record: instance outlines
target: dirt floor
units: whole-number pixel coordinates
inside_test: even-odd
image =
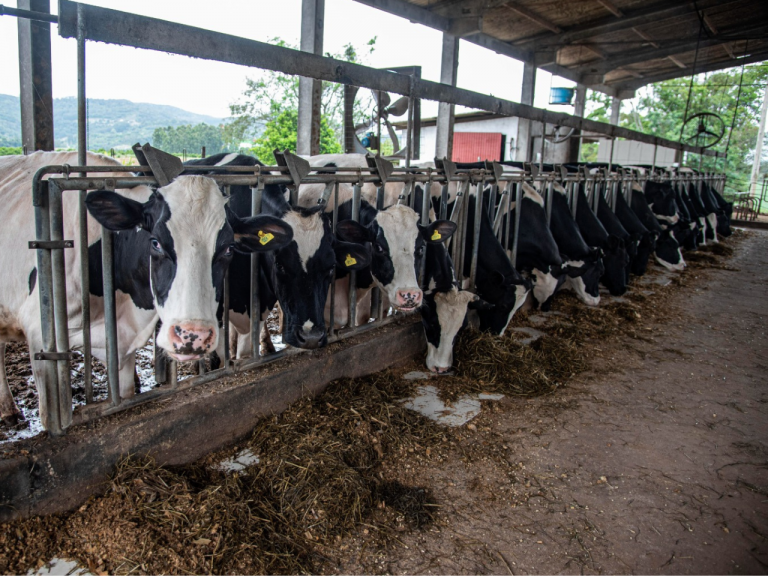
[[[161,468],[150,462],[128,461],[116,474],[103,496],[93,498],[73,513],[0,525],[0,572],[22,573],[55,557],[74,559],[94,573],[497,573],[765,573],[768,568],[768,406],[765,311],[768,300],[768,233],[752,232],[727,241],[736,253],[728,259],[730,248],[685,255],[691,266],[681,275],[652,270],[625,296],[590,310],[566,294],[556,297],[553,312],[516,315],[514,326],[540,330],[544,336],[527,347],[513,341],[526,334],[485,341],[468,339],[457,353],[458,376],[429,379],[445,401],[481,391],[507,394],[501,401],[483,401],[481,414],[463,427],[444,428],[401,406],[419,383],[402,380],[404,372],[424,369],[421,361],[367,378],[334,383],[319,397],[298,402],[282,415],[259,422],[250,438],[187,467]],[[247,450],[261,461],[234,474],[219,471],[221,461]],[[489,353],[477,364],[464,364],[483,347],[497,346],[501,365]]]
[[[526,400],[506,399],[477,418],[468,437],[456,446],[459,452],[478,444],[498,446],[500,453],[479,458],[461,457],[439,462],[414,460],[397,474],[404,483],[430,486],[440,506],[435,524],[426,530],[401,536],[402,545],[361,554],[360,535],[335,569],[344,573],[363,572],[459,574],[486,573],[765,573],[768,569],[768,345],[766,330],[768,310],[768,233],[754,233],[737,251],[725,270],[686,271],[705,280],[663,302],[668,321],[644,326],[650,337],[645,341],[623,336],[595,347],[592,369],[571,380],[566,388],[553,395]]]

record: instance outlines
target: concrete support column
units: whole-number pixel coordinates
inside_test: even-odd
[[[620,119],[621,99],[613,97],[611,103],[610,124],[618,126]]]
[[[297,153],[305,155],[315,155],[320,153],[320,129],[322,94],[322,81],[300,76],[299,84],[298,130],[297,141]],[[325,0],[302,0],[301,40],[300,47],[301,51],[322,55],[323,49],[324,15]]]
[[[435,157],[452,159],[455,105],[439,102],[436,130],[436,140]],[[444,32],[443,37],[441,67],[441,83],[456,87],[460,38]]]
[[[533,121],[526,119],[518,118],[518,126],[515,161],[529,161],[532,143]],[[521,104],[533,105],[535,89],[536,75],[536,67],[532,64],[524,63],[521,98]]]
[[[575,93],[574,108],[574,116],[581,117],[583,118],[585,112],[586,100],[586,93],[587,89],[585,85],[581,84],[577,84]],[[580,130],[576,129],[569,141],[565,145],[568,151],[566,160],[569,162],[578,162],[579,158],[581,140],[576,136],[580,135]]]
[[[54,137],[51,58],[50,23],[19,18],[18,25],[20,92],[20,102],[23,145],[30,151],[54,149]],[[50,0],[18,0],[18,8],[40,12],[50,13]]]

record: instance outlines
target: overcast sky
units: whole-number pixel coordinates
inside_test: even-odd
[[[239,66],[105,44],[89,43],[87,51],[87,97],[103,99],[125,99],[137,102],[173,105],[189,111],[220,117],[228,116],[230,103],[237,100],[245,87],[245,78],[259,75],[257,70]],[[338,53],[347,42],[362,48],[373,36],[377,37],[376,50],[366,58],[368,65],[375,67],[421,65],[424,79],[440,81],[441,33],[437,31],[362,5],[352,0],[326,0],[324,51]],[[301,0],[220,0],[216,2],[193,0],[91,0],[86,3],[155,17],[262,41],[277,37],[297,45],[299,40]],[[457,86],[519,102],[523,64],[462,40]],[[55,98],[76,95],[76,40],[59,38],[55,24],[52,28],[53,92]],[[0,52],[3,63],[0,75],[0,93],[19,95],[17,19],[3,15],[0,19]],[[547,107],[550,86],[573,86],[573,83],[539,70],[534,106]],[[436,115],[437,104],[424,101],[422,115]],[[556,110],[572,113],[572,106],[552,106]],[[4,0],[8,5],[15,6],[15,0]],[[57,11],[57,2],[52,1],[52,11]]]

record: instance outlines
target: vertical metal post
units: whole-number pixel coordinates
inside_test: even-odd
[[[426,183],[424,186],[422,194],[421,219],[420,224],[425,227],[429,225],[430,189],[431,191],[432,175],[432,168],[428,168],[428,178]],[[423,287],[426,263],[426,248],[425,250],[425,254],[421,261],[419,272],[419,285]],[[414,197],[416,196],[414,186]]]
[[[309,155],[319,154],[321,114],[322,81],[306,77],[299,77],[299,96],[297,142],[296,154]],[[325,0],[302,0],[300,51],[322,55],[324,35],[324,16]]]
[[[476,187],[475,210],[474,219],[473,240],[471,260],[470,271],[470,289],[474,289],[477,271],[479,250],[480,232],[482,220],[483,203],[483,195],[485,183],[485,174],[483,170],[481,178]]]
[[[519,234],[522,205],[523,195],[522,182],[517,184],[515,194],[515,224],[512,249],[511,262],[512,266],[516,267],[519,243]]]
[[[92,370],[92,351],[90,323],[91,319],[90,310],[90,283],[89,264],[87,208],[85,202],[87,192],[83,190],[78,192],[79,238],[79,243],[78,247],[80,260],[81,290],[82,328],[84,367],[83,375],[86,403],[93,403]]]
[[[449,197],[449,183],[447,179],[446,182],[441,188],[441,197],[438,219],[446,219],[447,215],[447,208]]]
[[[413,134],[414,112],[414,104],[415,100],[413,96],[415,76],[411,74],[410,81],[408,99],[408,108],[406,134],[406,146],[405,167],[409,168],[411,163],[412,155],[412,149],[413,145],[412,140]]]
[[[438,105],[438,113],[436,123],[435,157],[452,159],[455,105],[441,102]],[[452,86],[456,86],[460,38],[443,32],[442,43],[441,71],[440,82]]]
[[[377,320],[381,320],[383,317],[383,301],[380,289],[375,285],[371,292],[371,315]],[[384,197],[385,189],[383,184],[377,187],[376,198],[376,210],[382,210],[384,206]]]
[[[79,251],[81,266],[82,293],[81,291],[83,352],[84,358],[84,384],[86,403],[91,403],[93,399],[92,378],[92,355],[90,321],[90,288],[87,225],[87,211],[85,203],[87,191],[79,191],[79,218],[80,222]],[[77,37],[78,109],[78,164],[82,166],[87,165],[87,124],[86,71],[85,67],[86,53],[85,18],[82,5],[78,5]],[[80,177],[85,177],[87,173],[80,173]]]
[[[41,21],[18,18],[19,76],[22,144],[25,151],[48,150],[54,150],[54,132],[51,61],[51,38],[50,23]],[[31,10],[37,12],[50,13],[50,0],[18,0],[17,5],[18,9]]]
[[[250,283],[251,287],[250,318],[251,350],[252,359],[258,359],[260,355],[261,313],[261,306],[259,286],[259,260],[260,262],[259,254],[254,252],[250,255],[251,265],[251,276]],[[252,216],[256,216],[261,213],[262,195],[264,182],[260,176],[256,187],[251,188]]]
[[[162,328],[162,321],[158,320],[155,327],[153,341],[154,357],[155,367],[154,365],[155,379],[156,383],[161,385],[168,383],[168,370],[169,362],[174,362],[166,354],[164,350],[156,344],[159,333]]]
[[[56,335],[54,319],[54,304],[51,259],[51,251],[43,249],[37,249],[38,289],[40,302],[42,343],[44,352],[56,352]],[[35,376],[43,379],[44,386],[38,385],[41,409],[44,413],[42,423],[45,429],[52,435],[61,435],[63,432],[61,423],[57,366],[52,361],[42,361],[37,365],[41,368]],[[35,182],[32,184],[38,188],[34,190],[36,239],[40,241],[49,241],[51,237],[50,223],[48,181]]]
[[[651,172],[651,176],[655,171],[657,159],[658,144],[654,144],[654,151],[652,165]]]
[[[121,402],[119,390],[119,363],[117,341],[116,310],[114,275],[113,232],[102,228],[102,259],[105,329],[107,360],[107,373],[111,406],[118,406]]]
[[[335,303],[336,281],[337,277],[335,269],[330,289],[330,320],[328,330],[328,334],[329,338],[333,336],[335,331]],[[332,231],[335,236],[336,230],[338,219],[338,202],[339,182],[337,181],[334,186],[334,193],[332,217]]]
[[[610,151],[609,162],[608,171],[610,172],[612,171],[612,167],[614,155],[615,139],[615,137],[611,137],[611,142]]]
[[[229,304],[230,300],[229,283],[229,266],[224,274],[223,283],[223,328],[225,344],[224,351],[224,366],[225,370],[230,369],[231,365],[230,333],[229,316]],[[226,185],[224,189],[226,199],[231,197],[230,185]]]
[[[64,253],[64,248],[51,249],[51,267],[53,283],[53,305],[56,341],[56,351],[60,353],[68,353],[69,349],[66,275]],[[57,361],[59,410],[61,426],[64,430],[71,424],[72,412],[72,397],[69,359]],[[49,206],[51,237],[52,241],[64,241],[63,221],[62,190],[54,183],[49,181]]]
[[[547,226],[550,226],[552,210],[553,196],[553,181],[550,180],[546,185],[545,204],[546,212],[546,216]]]
[[[68,322],[66,292],[66,273],[63,247],[51,250],[51,266],[53,282],[53,304],[56,339],[56,352],[63,353],[69,353]],[[61,426],[64,430],[71,424],[72,410],[71,402],[72,397],[69,359],[57,360],[59,410]],[[51,236],[52,241],[64,241],[63,224],[62,190],[55,184],[49,183],[49,201]]]
[[[356,285],[356,271],[349,271],[349,327],[353,329],[356,325],[357,302]],[[352,220],[359,223],[359,219],[361,200],[361,185],[359,181],[353,186],[352,209]]]

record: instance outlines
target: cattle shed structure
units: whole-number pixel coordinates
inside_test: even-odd
[[[117,170],[119,177],[103,177],[86,163],[86,53],[88,42],[103,42],[300,75],[297,154],[318,153],[320,117],[320,82],[325,81],[406,96],[412,104],[423,98],[441,103],[434,127],[435,158],[452,158],[456,105],[476,109],[517,126],[515,159],[528,162],[535,158],[533,136],[561,126],[579,133],[632,141],[652,146],[654,166],[659,148],[723,158],[723,153],[583,118],[586,88],[601,90],[618,102],[646,83],[768,58],[768,43],[763,39],[768,23],[768,7],[758,0],[681,2],[669,3],[593,0],[575,3],[470,1],[410,2],[402,0],[357,0],[444,32],[441,83],[406,74],[367,67],[322,56],[324,0],[303,0],[301,51],[162,20],[65,0],[58,1],[58,15],[51,15],[49,0],[19,0],[17,9],[0,7],[0,13],[19,17],[20,66],[23,140],[27,150],[52,150],[50,24],[57,24],[59,36],[76,39],[78,52],[78,166],[52,166],[45,181],[42,172],[34,178],[34,199],[39,234],[32,247],[38,252],[38,289],[49,308],[41,308],[46,331],[44,348],[37,359],[48,362],[53,398],[68,385],[70,353],[66,338],[66,295],[63,282],[52,279],[64,273],[62,253],[73,244],[61,234],[61,193],[80,194],[84,215],[86,191],[97,189],[110,190],[137,184],[163,184],[169,164],[149,153],[139,168]],[[589,181],[595,206],[600,193],[608,195],[614,208],[619,187],[636,181],[637,174],[611,174],[613,144],[606,171],[600,175],[540,173],[537,169],[506,176],[498,165],[459,173],[449,160],[422,174],[410,171],[416,131],[411,104],[407,124],[405,165],[395,175],[374,158],[368,168],[313,175],[298,156],[276,154],[278,165],[263,173],[251,166],[226,169],[214,179],[223,187],[239,185],[251,187],[254,216],[259,212],[264,182],[286,184],[296,193],[299,183],[326,184],[326,198],[342,183],[354,185],[359,218],[360,187],[365,183],[403,182],[406,186],[459,183],[463,190],[494,183],[494,193],[506,194],[506,211],[514,197],[520,206],[524,181],[540,183],[550,201],[556,179],[560,179],[573,197],[579,183]],[[115,306],[111,234],[103,231],[104,292],[106,333],[114,335],[107,351],[109,398],[106,403],[87,405],[73,415],[64,395],[51,435],[62,435],[71,423],[89,423],[152,399],[181,392],[192,397],[200,391],[177,383],[176,365],[162,369],[171,387],[122,404],[118,389]],[[455,87],[460,38],[525,62],[522,102],[513,102]],[[52,501],[61,484],[43,479],[39,461],[29,456],[1,463],[17,484],[4,486],[3,499],[24,503],[21,509],[3,509],[5,516],[62,509]],[[360,375],[395,363],[396,352],[360,367],[373,350],[368,329],[388,322],[379,311],[376,324],[353,328],[343,336],[364,336],[357,349],[346,353],[355,362],[344,372],[329,351],[306,370],[313,392],[335,377]],[[576,116],[532,107],[535,72],[538,67],[578,83]],[[79,445],[56,440],[39,451],[40,459],[66,476]],[[387,337],[412,354],[424,350],[423,335],[411,324],[393,326]],[[260,358],[239,365],[227,356],[223,372],[202,374],[195,384],[204,384],[224,375],[232,378],[260,363]],[[90,480],[110,469],[119,453],[84,455]],[[172,428],[155,415],[158,432],[141,438],[141,449],[150,451],[167,442]],[[675,175],[679,182],[701,189],[704,185],[722,191],[721,175]],[[221,443],[230,442],[245,432],[222,417]],[[301,392],[301,382],[294,377],[294,387],[266,406],[278,409]],[[251,321],[251,344],[258,358],[259,321]],[[470,200],[453,211],[466,227]],[[508,232],[504,248],[510,250],[515,264],[517,241]],[[428,224],[428,202],[414,206],[424,224]],[[479,237],[482,194],[476,194],[476,233]],[[456,261],[465,256],[463,241],[450,246]],[[198,408],[176,412],[179,421],[188,423]],[[578,152],[578,136],[567,143],[568,159]],[[471,282],[477,272],[477,242],[473,243]],[[228,305],[225,299],[223,335],[228,342]],[[239,401],[256,394],[248,382]],[[492,144],[504,150],[502,130]],[[350,317],[354,317],[356,302],[351,290]],[[78,248],[87,251],[81,231]],[[59,448],[70,452],[59,461]]]

